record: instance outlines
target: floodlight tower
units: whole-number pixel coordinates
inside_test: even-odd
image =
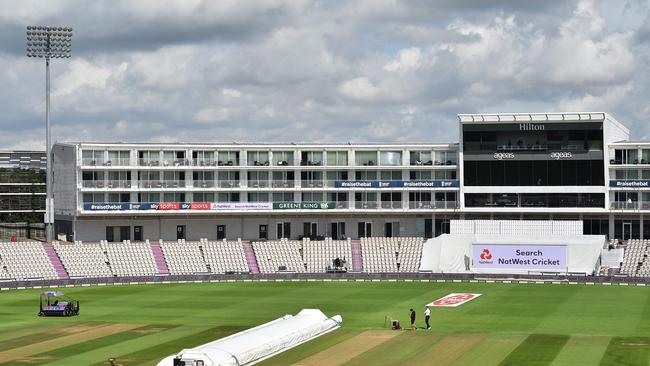
[[[46,209],[45,218],[46,240],[49,242],[54,239],[54,234],[53,225],[54,221],[53,204],[53,194],[52,153],[50,123],[50,58],[71,58],[71,48],[72,28],[68,27],[32,26],[27,26],[27,34],[26,53],[27,57],[45,58],[46,64],[46,145],[47,166],[46,187]]]

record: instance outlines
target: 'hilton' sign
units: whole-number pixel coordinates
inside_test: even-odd
[[[520,123],[519,126],[519,130],[522,131],[541,131],[545,130],[545,126],[542,124],[524,123]]]

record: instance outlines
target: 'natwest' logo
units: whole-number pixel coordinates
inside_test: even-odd
[[[485,260],[490,260],[492,259],[492,255],[488,249],[484,249],[480,255],[480,259]]]

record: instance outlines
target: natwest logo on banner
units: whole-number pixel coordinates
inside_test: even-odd
[[[515,154],[511,152],[502,153],[498,152],[499,153],[494,153],[493,158],[497,160],[504,160],[513,159],[515,158]]]

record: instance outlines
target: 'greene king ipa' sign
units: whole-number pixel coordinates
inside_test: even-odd
[[[527,245],[505,244],[482,244],[478,243],[473,245],[473,268],[482,269],[508,269],[531,270],[558,270],[565,271],[567,267],[566,258],[566,245]]]

